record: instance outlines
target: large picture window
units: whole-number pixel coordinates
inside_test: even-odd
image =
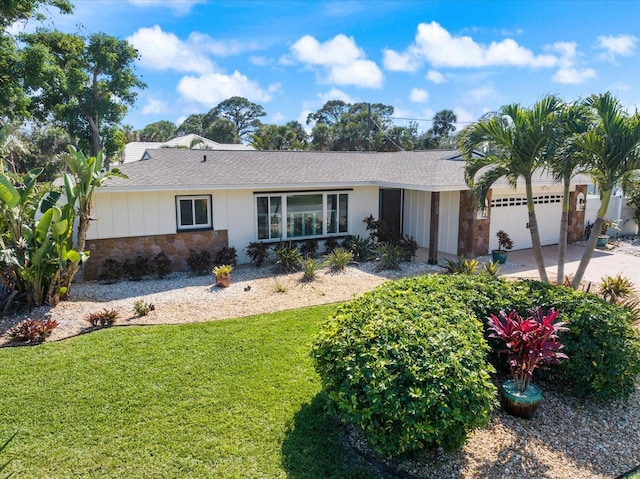
[[[178,231],[200,229],[209,229],[212,227],[211,212],[211,195],[200,195],[198,196],[180,196],[176,197],[177,222],[177,227]]]
[[[259,240],[308,238],[342,234],[348,234],[348,194],[344,193],[286,193],[275,195],[257,196],[257,231]]]

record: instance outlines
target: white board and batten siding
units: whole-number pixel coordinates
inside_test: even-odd
[[[93,215],[96,220],[92,222],[88,233],[88,239],[99,239],[170,234],[176,233],[176,196],[187,195],[212,195],[212,203],[213,225],[214,229],[227,229],[227,191],[213,191],[198,190],[187,192],[105,192],[95,195],[93,209]]]
[[[615,221],[619,228],[610,228],[607,233],[610,236],[617,236],[623,234],[629,234],[634,235],[639,233],[639,227],[634,218],[634,207],[628,204],[628,199],[623,197],[619,191],[618,193],[611,196],[605,218]],[[588,194],[585,212],[585,224],[593,224],[597,217],[597,213],[601,204],[600,196]]]
[[[429,248],[431,205],[431,193],[425,191],[405,190],[403,216],[403,234],[414,236],[419,246]],[[438,247],[439,251],[451,254],[457,254],[460,193],[456,191],[440,193],[439,223],[438,232]]]
[[[489,243],[489,250],[497,249],[498,245],[497,232],[503,230],[509,235],[514,244],[513,249],[517,250],[531,248],[532,244],[529,227],[529,220],[525,193],[494,190],[491,203],[491,221]],[[558,244],[559,240],[560,222],[562,210],[562,191],[534,190],[534,199],[536,215],[542,245]]]
[[[191,195],[212,195],[212,221],[214,230],[228,230],[229,238],[229,245],[236,248],[240,263],[249,261],[243,250],[251,242],[257,240],[257,231],[256,192],[252,190],[194,190],[182,192],[169,191],[153,192],[114,192],[102,191],[94,197],[93,217],[97,220],[92,222],[88,234],[88,239],[99,239],[170,234],[176,234],[176,196]],[[379,198],[378,187],[356,187],[349,191],[349,234],[367,236],[366,225],[362,219],[372,214],[377,217]]]

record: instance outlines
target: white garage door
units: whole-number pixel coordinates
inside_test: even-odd
[[[498,247],[496,234],[500,229],[508,233],[514,243],[514,250],[531,248],[531,239],[528,227],[528,215],[525,196],[503,196],[492,199],[491,206],[490,250]],[[539,194],[534,196],[535,209],[542,245],[557,244],[559,239],[562,194]]]

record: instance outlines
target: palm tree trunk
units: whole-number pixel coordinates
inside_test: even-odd
[[[593,255],[601,229],[602,224],[604,223],[606,214],[610,200],[612,189],[609,189],[601,193],[601,204],[597,214],[597,217],[593,226],[579,265],[572,282],[573,289],[578,289],[585,273],[588,265]]]
[[[529,222],[530,236],[531,234],[533,254],[538,270],[540,280],[544,282],[548,282],[548,278],[545,267],[537,221],[533,199],[533,194],[531,181],[528,177],[525,181]]]
[[[558,258],[556,282],[559,285],[563,284],[565,275],[565,267],[567,246],[568,230],[568,222],[570,202],[570,181],[564,180],[563,196],[561,220],[560,225],[560,229],[558,253]]]

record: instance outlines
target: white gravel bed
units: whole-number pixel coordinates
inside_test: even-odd
[[[403,263],[401,271],[378,271],[376,263],[350,266],[341,272],[333,273],[327,269],[320,270],[313,281],[304,281],[302,272],[287,274],[279,273],[272,264],[259,268],[249,265],[240,265],[233,270],[230,288],[215,287],[213,275],[197,276],[185,273],[175,273],[164,279],[145,279],[141,281],[123,281],[111,284],[92,281],[73,283],[71,291],[71,300],[59,303],[55,308],[43,307],[0,321],[0,345],[9,343],[6,333],[11,326],[28,317],[33,318],[50,317],[58,322],[58,326],[47,341],[54,341],[85,332],[92,329],[86,319],[87,315],[106,309],[119,311],[119,317],[115,325],[150,324],[172,324],[218,320],[271,312],[300,307],[346,301],[390,279],[442,271],[440,267],[417,261],[410,263]],[[156,308],[148,316],[135,317],[134,304],[138,300],[153,304]]]
[[[493,412],[490,424],[485,428],[474,432],[460,451],[456,453],[447,453],[441,450],[424,453],[398,464],[390,464],[381,459],[381,463],[416,478],[463,479],[481,478],[498,479],[598,479],[613,478],[640,465],[640,384],[628,400],[609,403],[567,397],[547,384],[540,384],[543,394],[543,401],[531,420],[516,418],[498,408]],[[356,449],[371,453],[359,437],[352,433],[348,438]]]

